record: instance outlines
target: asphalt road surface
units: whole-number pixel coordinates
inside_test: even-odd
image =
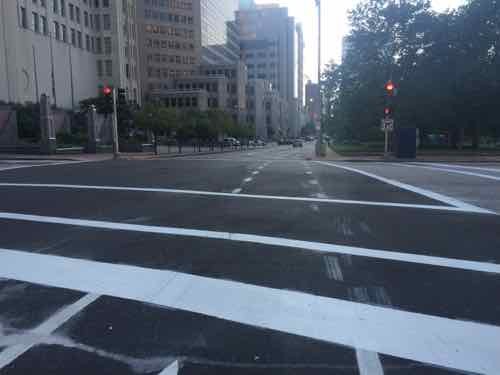
[[[353,374],[366,375],[500,374],[500,217],[500,165],[474,165],[316,162],[310,159],[312,144],[301,149],[278,147],[216,155],[154,160],[127,160],[47,165],[0,162],[0,375],[120,374],[293,375]]]

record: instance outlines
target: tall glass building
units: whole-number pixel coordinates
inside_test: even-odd
[[[238,61],[240,57],[239,50],[239,42],[238,29],[235,23],[235,13],[238,9],[239,4],[239,0],[200,0],[201,31],[202,51],[202,63],[207,64],[215,64],[234,63]]]

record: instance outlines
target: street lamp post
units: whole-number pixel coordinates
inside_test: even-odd
[[[318,89],[319,111],[320,133],[319,133],[317,149],[316,151],[318,156],[321,156],[323,144],[323,127],[322,123],[323,103],[321,89],[321,56],[322,58],[321,37],[321,0],[316,0],[316,5],[318,9],[318,68]]]

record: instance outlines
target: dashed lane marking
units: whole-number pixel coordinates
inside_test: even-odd
[[[316,242],[298,240],[276,237],[247,234],[212,231],[173,227],[151,226],[135,224],[66,218],[23,214],[16,213],[0,212],[0,219],[67,225],[91,228],[169,235],[202,238],[225,240],[238,242],[255,243],[267,245],[302,249],[320,252],[339,254],[343,254],[405,262],[460,269],[474,271],[500,274],[500,264],[482,262],[432,256],[400,251],[390,251]]]
[[[248,177],[250,178],[245,178],[243,181],[246,183],[248,183],[254,180],[252,179],[254,178]]]
[[[234,189],[232,192],[232,194],[239,194],[243,191],[242,190],[241,188],[236,188],[238,189]]]
[[[335,199],[324,198],[324,194],[314,198],[310,197],[277,196],[267,195],[260,195],[231,193],[172,189],[126,187],[110,186],[75,185],[61,184],[44,184],[22,183],[0,183],[0,187],[17,187],[21,188],[56,189],[89,190],[115,191],[136,192],[147,192],[173,194],[179,194],[218,197],[230,197],[250,199],[280,200],[285,201],[308,202],[353,205],[389,207],[399,208],[418,209],[471,213],[470,209],[461,207],[432,205],[426,205],[386,202],[349,200]],[[479,212],[483,214],[497,214],[484,210]],[[244,182],[249,182],[253,180],[251,179]],[[477,213],[477,211],[471,211]]]
[[[0,277],[143,302],[204,315],[248,325],[292,334],[378,353],[399,357],[443,367],[489,375],[499,374],[500,368],[500,357],[497,352],[500,339],[500,327],[404,311],[343,300],[272,288],[163,270],[158,270],[33,253],[5,250],[0,250]]]
[[[460,208],[464,211],[475,213],[490,214],[496,215],[496,213],[461,201],[444,195],[411,185],[387,178],[371,173],[358,169],[334,163],[317,161],[315,163],[346,170],[366,176],[383,182],[397,187],[401,189],[407,190],[450,205]]]
[[[45,336],[51,334],[65,323],[100,297],[98,294],[87,294],[79,300],[72,304],[62,309],[32,331],[31,333],[36,336]],[[0,370],[11,363],[34,346],[34,343],[27,343],[25,344],[19,344],[8,347],[1,352],[0,353]]]

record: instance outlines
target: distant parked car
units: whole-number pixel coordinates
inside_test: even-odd
[[[241,145],[241,144],[237,139],[230,137],[229,138],[225,138],[223,141],[223,145],[226,147],[236,147]]]
[[[303,147],[303,143],[302,140],[298,139],[293,142],[293,146],[294,148],[299,147]]]

